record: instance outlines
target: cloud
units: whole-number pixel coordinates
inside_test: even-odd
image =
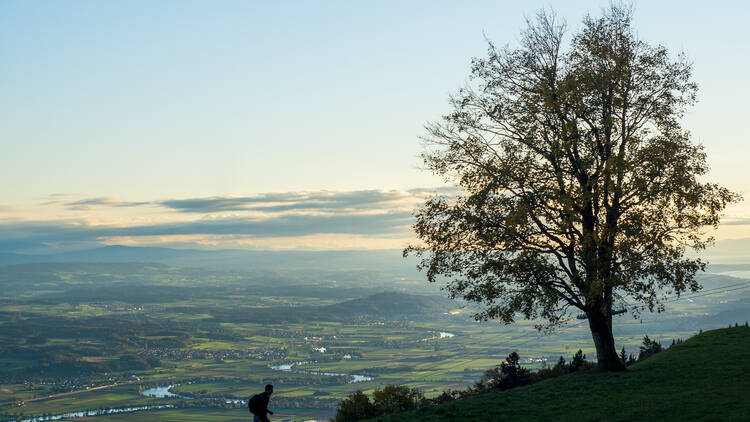
[[[391,207],[397,202],[411,200],[412,196],[408,192],[395,190],[360,190],[339,192],[335,191],[295,192],[279,193],[267,193],[254,196],[234,197],[215,197],[167,200],[159,202],[160,206],[184,213],[213,213],[233,211],[277,212],[292,211],[320,211],[380,209]]]
[[[750,225],[750,218],[746,217],[734,218],[728,217],[724,219],[723,219],[721,223],[719,224],[724,225],[730,225],[728,226],[737,225]]]
[[[436,194],[451,195],[455,194],[455,188],[447,187],[419,188],[405,190],[314,191],[267,193],[249,196],[222,196],[130,202],[111,197],[95,197],[66,202],[62,204],[72,210],[89,210],[94,207],[129,207],[150,206],[163,208],[180,213],[211,214],[230,212],[280,213],[289,212],[324,212],[381,210],[392,209],[413,209],[415,205],[427,196]],[[53,199],[45,204],[61,203]]]
[[[142,225],[125,226],[91,225],[83,221],[75,220],[52,222],[20,222],[0,224],[0,250],[15,251],[42,247],[46,245],[85,244],[103,242],[110,238],[141,238],[191,236],[204,236],[266,238],[288,238],[324,234],[342,234],[375,237],[389,236],[396,237],[408,236],[408,227],[412,222],[412,216],[407,212],[386,212],[375,214],[311,215],[283,215],[264,219],[250,218],[221,218]]]
[[[54,205],[63,202],[65,197],[69,197],[69,194],[61,193],[53,193],[49,194],[39,200],[44,201],[39,204],[45,206],[48,205]]]
[[[438,195],[455,196],[459,193],[459,189],[454,186],[439,186],[441,187],[423,188],[414,188],[407,190],[408,193],[415,196],[423,199],[424,198],[430,196]]]
[[[147,205],[151,205],[153,203],[148,201],[136,202],[126,202],[110,197],[99,197],[95,198],[91,198],[64,203],[64,205],[73,210],[88,210],[95,206],[122,207],[134,207]]]
[[[145,201],[126,201],[110,196],[83,198],[67,195],[49,195],[49,204],[75,211],[87,211],[96,209],[102,213],[89,213],[86,220],[73,218],[53,221],[6,221],[0,224],[0,250],[13,251],[37,249],[51,246],[111,244],[117,242],[136,243],[202,241],[218,243],[240,242],[283,244],[285,238],[290,246],[305,238],[312,242],[324,243],[326,239],[347,239],[350,244],[362,239],[373,242],[408,238],[412,236],[409,226],[413,223],[412,211],[428,196],[436,194],[455,194],[454,188],[420,188],[408,190],[376,190],[279,192],[242,196],[221,196]],[[108,212],[107,209],[130,208],[136,213]],[[148,212],[138,207],[149,207]],[[95,215],[99,222],[91,220]]]
[[[264,219],[236,218],[203,219],[189,222],[169,223],[109,229],[109,235],[150,236],[159,235],[190,235],[194,234],[217,235],[246,235],[258,237],[274,237],[295,236],[325,233],[376,234],[389,234],[398,231],[402,231],[401,227],[410,225],[411,219],[410,213],[401,212],[373,214],[319,215],[286,215]]]

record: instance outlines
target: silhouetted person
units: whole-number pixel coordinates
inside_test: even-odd
[[[273,412],[267,409],[270,397],[273,392],[273,385],[269,384],[265,386],[265,390],[263,393],[257,394],[251,397],[248,404],[250,412],[254,415],[253,422],[269,422],[268,414],[273,414]]]

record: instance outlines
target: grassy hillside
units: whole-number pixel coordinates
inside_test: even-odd
[[[375,419],[381,421],[596,421],[750,421],[750,328],[740,327],[705,332],[631,367],[624,373],[601,373],[595,370],[578,373],[503,392],[485,394],[419,410]]]

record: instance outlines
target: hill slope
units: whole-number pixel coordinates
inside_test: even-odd
[[[433,317],[456,307],[448,300],[441,297],[416,295],[394,292],[385,292],[372,295],[359,299],[349,300],[336,304],[324,306],[305,306],[293,307],[285,306],[241,308],[217,308],[209,311],[217,320],[226,322],[287,323],[298,323],[306,321],[341,321],[359,316],[365,316],[396,319],[407,316],[414,318],[421,316]]]
[[[446,312],[457,307],[450,300],[439,296],[431,296],[417,295],[395,292],[384,292],[368,296],[364,298],[351,300],[329,306],[322,308],[332,314],[345,315],[368,315],[387,316],[421,314],[436,314]]]
[[[376,419],[383,421],[592,421],[746,421],[750,419],[750,328],[740,327],[705,332],[631,367],[624,373],[601,373],[594,370],[551,379],[529,386],[496,393],[489,393],[441,405]]]
[[[260,269],[273,270],[316,270],[329,271],[352,270],[390,272],[409,274],[415,274],[416,259],[403,259],[401,250],[355,250],[307,251],[219,250],[176,249],[160,247],[136,247],[114,245],[84,250],[47,254],[22,254],[0,251],[0,265],[57,262],[156,262],[176,266],[242,270],[256,270]]]

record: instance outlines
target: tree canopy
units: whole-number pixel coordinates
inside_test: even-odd
[[[739,197],[722,186],[702,180],[709,170],[703,146],[694,143],[680,122],[686,109],[696,101],[697,85],[692,79],[692,64],[682,53],[673,57],[665,47],[639,40],[632,26],[632,9],[614,4],[597,17],[585,16],[580,28],[568,38],[565,24],[553,12],[541,11],[528,22],[517,47],[499,47],[489,41],[488,56],[472,60],[471,83],[450,98],[451,111],[440,120],[427,125],[426,149],[422,157],[426,168],[458,187],[455,197],[433,196],[417,211],[414,229],[420,242],[403,251],[421,256],[420,266],[430,281],[445,280],[448,293],[483,305],[477,319],[497,318],[509,324],[519,316],[547,321],[538,327],[552,329],[568,320],[571,309],[579,309],[587,315],[601,368],[612,370],[622,369],[612,335],[612,306],[616,299],[626,299],[660,311],[663,296],[701,288],[694,277],[706,263],[686,256],[686,248],[703,249],[713,241],[709,229],[717,227],[724,208]]]

